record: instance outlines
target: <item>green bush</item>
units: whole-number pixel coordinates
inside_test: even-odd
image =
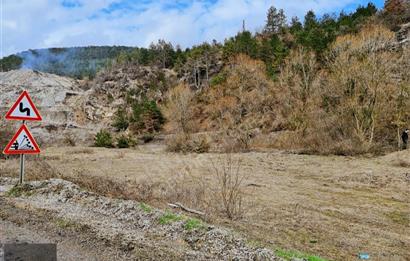
[[[125,109],[119,108],[116,113],[114,119],[112,126],[116,128],[117,131],[122,131],[127,129],[129,125],[129,123]]]
[[[119,137],[118,136],[117,143],[118,148],[129,148],[130,146],[130,139],[124,135],[123,135]]]
[[[153,134],[149,133],[148,133],[146,134],[145,134],[141,136],[141,140],[145,143],[149,143],[149,142],[153,141],[155,136]]]
[[[211,78],[210,83],[211,86],[213,86],[221,84],[225,82],[226,82],[227,76],[228,75],[224,72],[222,72],[218,74]]]
[[[134,131],[137,132],[142,132],[142,131],[150,133],[156,132],[160,130],[162,126],[165,122],[165,118],[158,107],[155,101],[151,100],[151,101],[146,100],[142,102],[138,102],[134,103],[133,108],[133,112],[131,121],[132,121]]]
[[[112,138],[111,133],[106,130],[101,130],[96,134],[95,139],[95,143],[94,143],[96,147],[100,147],[111,148],[113,147],[113,142]]]

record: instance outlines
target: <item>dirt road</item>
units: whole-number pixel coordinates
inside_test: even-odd
[[[57,244],[57,256],[58,260],[68,261],[85,260],[83,261],[112,260],[119,257],[119,251],[113,248],[108,247],[101,243],[95,242],[91,236],[84,233],[80,235],[74,231],[69,229],[56,226],[54,222],[50,222],[50,217],[44,213],[36,212],[36,213],[10,205],[0,198],[0,203],[1,207],[0,214],[0,241],[2,244],[11,243],[21,244],[28,243],[32,243],[36,244],[43,243]]]

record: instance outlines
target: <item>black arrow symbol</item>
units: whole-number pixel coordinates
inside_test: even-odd
[[[25,105],[21,102],[20,101],[19,107],[19,111],[22,113],[26,113],[27,116],[30,116],[30,108],[26,108],[22,107]]]

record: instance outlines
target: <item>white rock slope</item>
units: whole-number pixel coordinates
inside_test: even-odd
[[[90,103],[87,102],[92,91],[83,91],[76,80],[65,77],[29,70],[15,70],[7,72],[0,72],[0,110],[2,114],[2,124],[13,125],[16,129],[18,122],[8,123],[4,122],[4,114],[12,105],[23,90],[27,90],[41,114],[43,118],[43,122],[29,122],[28,126],[40,141],[40,142],[48,145],[61,144],[71,137],[75,142],[89,143],[93,134],[99,126],[93,120],[93,109]]]

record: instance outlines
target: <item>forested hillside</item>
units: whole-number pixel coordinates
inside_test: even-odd
[[[136,48],[118,46],[57,48],[30,50],[5,57],[0,60],[1,72],[21,68],[25,68],[79,78],[87,77],[93,77],[98,70],[110,64],[115,57],[119,63],[131,62],[143,65],[154,65],[164,68],[172,68],[181,73],[192,68],[200,73],[207,74],[201,70],[208,70],[219,56],[217,52],[223,52],[224,61],[238,53],[244,53],[254,58],[263,60],[267,66],[268,72],[272,75],[277,71],[279,65],[294,46],[303,45],[321,55],[337,35],[356,32],[368,17],[376,14],[377,10],[374,5],[370,4],[366,7],[361,7],[351,14],[342,13],[338,16],[332,15],[325,15],[319,18],[311,11],[306,14],[304,21],[299,21],[296,17],[292,19],[289,25],[283,10],[278,10],[273,7],[269,10],[268,18],[263,32],[252,34],[246,30],[222,43],[206,43],[183,50],[179,47],[162,40],[152,44],[147,48]],[[191,79],[198,85],[200,79]]]
[[[408,1],[386,1],[386,10],[377,10],[373,4],[358,8],[354,13],[346,14],[317,16],[310,10],[301,22],[295,17],[288,20],[284,12],[273,7],[268,10],[266,24],[261,32],[252,33],[245,29],[222,43],[215,42],[202,44],[185,50],[181,50],[162,40],[147,49],[140,49],[127,53],[122,53],[111,66],[101,74],[111,73],[123,67],[138,67],[142,65],[173,69],[178,75],[181,84],[167,91],[165,99],[155,100],[161,103],[161,111],[166,119],[165,130],[179,134],[167,141],[171,151],[193,151],[200,152],[212,149],[230,151],[245,151],[258,148],[272,147],[309,153],[334,154],[382,153],[400,147],[400,132],[410,121],[410,113],[404,108],[409,108],[409,47],[398,43],[395,31],[400,30],[403,23],[409,22]],[[127,126],[135,126],[135,109],[142,105],[125,105],[119,107],[114,126],[126,126],[116,131],[124,130],[131,136],[153,131],[143,127],[157,120],[154,111],[138,109],[138,129]],[[140,96],[139,101],[149,98]],[[198,135],[205,132],[211,135]]]
[[[112,130],[125,139],[132,140],[134,136],[151,137],[162,130],[181,134],[169,141],[169,149],[176,151],[205,151],[210,149],[237,150],[247,150],[261,146],[289,149],[312,153],[353,154],[371,152],[382,152],[400,147],[400,130],[409,124],[410,116],[408,111],[410,94],[409,79],[409,47],[407,38],[410,19],[410,0],[387,0],[383,10],[379,10],[372,4],[358,7],[353,13],[326,14],[319,17],[312,11],[308,11],[301,22],[297,17],[288,18],[284,12],[272,6],[267,12],[267,18],[262,30],[253,33],[244,28],[234,36],[227,39],[222,43],[214,41],[183,49],[164,40],[153,43],[147,48],[112,47],[58,48],[27,51],[1,59],[2,70],[28,68],[80,78],[97,78],[87,83],[107,96],[107,100],[117,111],[113,118]],[[220,133],[215,137],[196,137],[195,133]],[[403,39],[398,41],[397,30]]]
[[[107,65],[113,59],[123,52],[129,52],[134,48],[119,46],[90,46],[88,47],[56,48],[30,50],[5,57],[0,60],[0,65],[1,71],[7,71],[20,68],[37,70],[64,76],[69,76],[77,78],[82,78],[86,77],[90,78],[94,77],[96,72]]]
[[[255,59],[259,59],[263,61],[270,76],[274,76],[286,56],[297,46],[302,46],[315,52],[319,60],[323,58],[323,54],[327,51],[329,46],[338,36],[350,33],[356,33],[371,19],[381,22],[392,30],[399,30],[399,25],[409,21],[409,5],[408,0],[390,0],[386,2],[385,9],[378,12],[377,8],[371,3],[366,6],[359,7],[355,12],[348,14],[343,12],[338,15],[332,14],[326,14],[319,17],[312,11],[307,12],[302,22],[296,17],[288,18],[283,11],[272,7],[268,10],[266,23],[262,31],[253,34],[246,29],[222,43],[214,41],[210,43],[204,43],[184,50],[163,40],[153,43],[147,48],[117,46],[57,48],[30,50],[5,57],[0,60],[1,72],[21,68],[25,68],[79,78],[87,77],[94,77],[97,71],[112,64],[114,60],[118,63],[132,62],[142,65],[158,66],[164,68],[173,68],[181,74],[187,71],[196,71],[197,75],[190,80],[198,86],[204,81],[204,76],[209,81],[209,71],[221,57],[225,61],[239,53],[245,54]]]

